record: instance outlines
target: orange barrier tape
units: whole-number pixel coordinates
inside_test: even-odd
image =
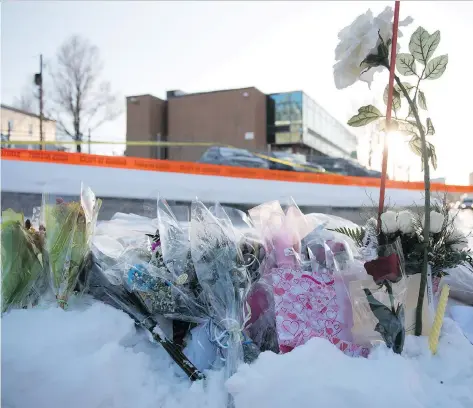
[[[298,182],[380,188],[380,179],[372,178],[346,176],[333,174],[313,173],[247,168],[197,163],[118,156],[107,156],[77,153],[39,151],[19,149],[1,149],[0,155],[3,160],[11,160],[76,165],[154,171],[238,178],[257,179],[293,182]],[[434,183],[431,187],[432,191],[456,193],[473,193],[473,186],[455,186]],[[414,190],[424,190],[423,182],[404,182],[387,180],[387,188]]]

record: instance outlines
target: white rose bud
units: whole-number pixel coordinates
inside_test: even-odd
[[[404,234],[413,234],[415,230],[414,225],[414,215],[409,211],[405,210],[400,212],[399,212],[397,216],[397,221],[398,229]]]
[[[445,218],[444,215],[435,211],[431,211],[430,214],[430,233],[439,233],[442,229]],[[425,224],[425,217],[424,215],[423,224],[424,226]]]
[[[387,211],[381,214],[381,228],[383,233],[387,234],[396,232],[398,230],[397,219],[397,215],[395,212],[391,211]]]

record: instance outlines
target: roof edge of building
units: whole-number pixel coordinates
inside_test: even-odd
[[[10,110],[10,111],[22,114],[40,119],[40,116],[34,113],[21,109],[13,107],[8,105],[2,104],[0,104],[1,108],[3,109]],[[56,120],[49,118],[43,116],[43,120],[46,121],[52,122],[56,122]]]
[[[187,93],[180,95],[172,97],[175,98],[180,98],[192,96],[196,96],[203,95],[228,92],[240,91],[251,90],[255,90],[259,92],[264,95],[267,95],[255,86],[250,86],[248,87],[236,88],[224,89],[209,91]]]

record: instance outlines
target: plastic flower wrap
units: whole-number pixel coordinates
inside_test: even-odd
[[[37,245],[37,233],[32,231],[27,230],[24,226],[23,214],[14,212],[13,210],[7,210],[2,213],[1,236],[1,255],[2,277],[2,313],[12,307],[24,307],[36,302],[39,296],[38,289],[38,285],[44,274],[43,258],[41,251],[41,247]]]
[[[345,353],[352,356],[367,355],[367,350],[351,342],[351,307],[341,275],[329,243],[335,248],[340,249],[337,242],[326,240],[320,235],[324,225],[316,227],[302,214],[295,204],[290,205],[285,213],[278,202],[264,204],[249,211],[255,222],[262,229],[269,254],[267,261],[271,263],[270,270],[264,268],[270,279],[274,301],[276,326],[280,352],[287,352],[303,344],[313,337],[324,337]]]
[[[158,323],[156,318],[140,297],[123,283],[118,284],[111,282],[109,278],[103,271],[99,263],[95,260],[92,264],[90,276],[89,291],[95,298],[104,302],[128,314],[135,322],[139,326],[148,331],[153,340],[162,346],[168,353],[172,359],[176,362],[192,381],[205,378],[204,376],[187,358],[179,347],[173,343],[172,339],[167,338]],[[148,268],[144,267],[141,270],[142,276],[146,274]]]
[[[198,281],[201,288],[203,297],[209,306],[210,322],[210,333],[213,339],[224,353],[226,378],[230,377],[236,370],[237,366],[243,359],[243,344],[245,340],[244,329],[249,317],[245,311],[245,301],[251,285],[251,279],[245,267],[237,263],[238,251],[238,243],[235,236],[229,226],[229,221],[220,223],[201,202],[195,200],[192,204],[191,226],[190,230],[191,252]]]
[[[66,202],[61,198],[47,194],[43,194],[43,205],[42,210],[46,228],[46,237],[45,244],[49,257],[51,284],[60,307],[65,308],[69,297],[75,288],[85,260],[90,248],[99,210],[101,205],[101,200],[97,200],[93,192],[87,187],[82,184],[80,201]]]
[[[408,285],[404,268],[404,260],[400,240],[398,239],[393,243],[377,246],[378,257],[365,263],[365,268],[370,278],[366,280],[351,282],[349,290],[352,298],[355,326],[353,331],[356,340],[362,343],[375,343],[381,340],[385,342],[388,347],[398,354],[402,352],[406,330],[405,304],[407,299],[407,293]]]

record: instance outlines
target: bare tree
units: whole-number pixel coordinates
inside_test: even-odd
[[[121,112],[117,97],[112,94],[110,83],[105,81],[99,81],[104,66],[101,61],[99,49],[87,40],[79,36],[75,35],[66,40],[57,52],[55,61],[51,65],[50,70],[52,82],[50,99],[51,105],[51,115],[56,119],[59,130],[76,141],[82,142],[84,134],[97,128],[105,122],[115,119]],[[77,147],[77,152],[81,152],[80,142]]]
[[[36,90],[31,86],[26,86],[23,90],[20,97],[14,99],[13,105],[17,108],[30,113],[36,113],[37,109],[38,101],[38,96]]]

